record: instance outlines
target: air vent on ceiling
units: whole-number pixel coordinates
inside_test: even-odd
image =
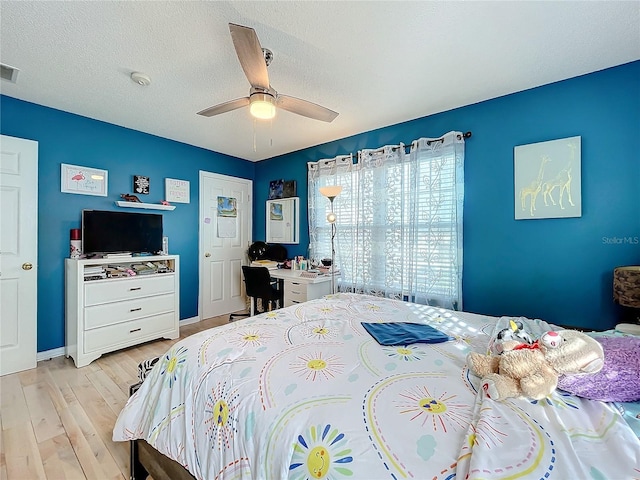
[[[4,64],[0,64],[0,75],[2,80],[6,80],[16,84],[16,82],[19,70],[16,68]]]

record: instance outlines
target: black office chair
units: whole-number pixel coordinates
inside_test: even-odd
[[[247,296],[252,297],[251,308],[251,316],[253,316],[257,310],[257,300],[261,299],[264,311],[269,311],[273,308],[281,307],[283,303],[283,295],[282,291],[274,286],[269,271],[266,267],[260,267],[242,266]]]
[[[270,244],[260,241],[255,241],[249,248],[247,252],[250,261],[266,259],[282,262],[287,259],[287,248],[280,244]],[[228,316],[230,322],[238,318],[243,317],[253,316],[255,311],[258,297],[262,299],[263,306],[271,307],[273,302],[277,300],[281,308],[283,305],[282,292],[270,287],[278,292],[277,298],[271,298],[274,294],[268,294],[266,288],[255,295],[250,294],[250,288],[247,282],[247,274],[244,269],[249,267],[243,266],[243,273],[247,294],[251,298],[251,313],[232,313]],[[264,279],[255,280],[256,286],[265,281]],[[250,267],[267,270],[265,267]],[[269,276],[270,285],[274,283]],[[261,295],[266,293],[267,297]]]

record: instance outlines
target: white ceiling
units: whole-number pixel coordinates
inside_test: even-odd
[[[168,1],[79,1],[0,1],[0,61],[20,69],[16,84],[1,80],[0,92],[6,95],[242,158],[256,161],[375,129],[640,59],[640,1],[536,1],[484,2],[416,1],[412,2],[280,1]],[[340,113],[331,124],[280,111],[273,121],[254,122],[245,108],[209,118],[195,114],[208,106],[248,95],[250,87],[237,59],[228,28],[228,22],[254,27],[263,47],[271,49],[275,57],[268,70],[272,86],[281,93],[306,99]],[[134,70],[152,77],[149,87],[138,86],[129,77]]]

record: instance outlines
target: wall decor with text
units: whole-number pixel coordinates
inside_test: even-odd
[[[133,189],[134,193],[139,194],[149,194],[150,188],[150,180],[148,176],[133,175]]]
[[[67,164],[61,164],[61,193],[68,193],[101,196],[107,196],[108,182],[108,171],[94,168]]]
[[[165,193],[166,197],[165,200],[169,202],[182,203],[190,203],[190,185],[189,181],[176,179],[166,178],[165,181]]]

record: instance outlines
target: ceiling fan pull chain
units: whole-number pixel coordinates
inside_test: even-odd
[[[256,123],[257,121],[254,117],[253,122],[253,149],[254,153],[257,152],[256,141]]]

